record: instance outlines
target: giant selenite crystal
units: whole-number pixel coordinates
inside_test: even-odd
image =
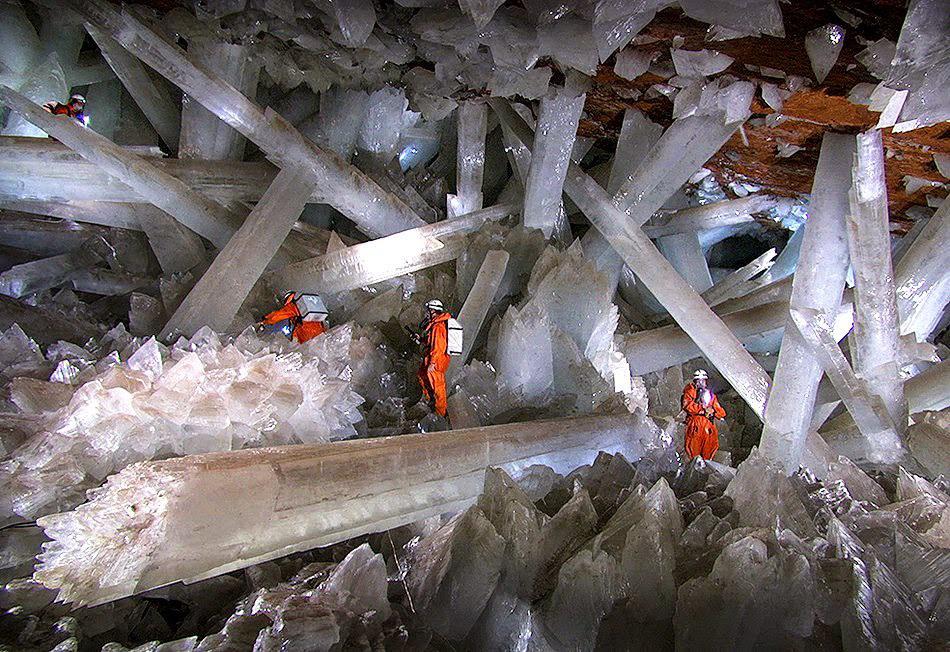
[[[650,242],[635,220],[623,213],[600,186],[573,163],[569,167],[565,190],[647,287],[699,346],[706,355],[758,415],[763,412],[769,380],[768,376],[706,304],[675,271]],[[504,102],[489,100],[495,111],[524,144],[531,141],[531,130],[517,114]],[[715,140],[722,136],[721,132],[713,128]],[[653,196],[661,195],[655,184]],[[638,202],[638,206],[645,208],[646,202]]]
[[[204,325],[220,332],[226,331],[252,288],[271,260],[302,211],[311,192],[312,180],[300,169],[288,168],[280,172],[270,187],[239,229],[215,258],[211,265],[166,324],[162,332],[163,340],[182,334],[189,337]]]
[[[577,127],[586,96],[567,89],[555,90],[541,100],[535,139],[531,152],[531,161],[525,185],[525,203],[523,220],[525,227],[540,229],[546,237],[550,237],[559,223],[565,220],[561,199],[564,179],[577,132]]]
[[[458,145],[457,162],[457,193],[447,197],[447,209],[450,216],[459,216],[480,209],[483,203],[482,190],[485,160],[485,144],[487,125],[487,107],[484,103],[469,101],[459,105],[457,112]]]
[[[310,549],[464,508],[478,496],[486,466],[499,466],[510,471],[536,464],[547,464],[565,473],[587,458],[591,449],[620,452],[635,460],[653,436],[637,426],[637,416],[625,415],[552,420],[324,445],[299,446],[196,456],[132,465],[113,477],[77,510],[43,518],[42,524],[55,541],[47,545],[37,577],[47,585],[60,589],[60,600],[93,605],[173,582],[211,576],[302,550]],[[446,454],[433,459],[432,450],[440,441]],[[242,500],[222,500],[218,497],[241,494]],[[115,568],[115,572],[101,573],[103,567]],[[643,439],[631,439],[631,431]]]
[[[820,310],[830,316],[836,312],[842,296],[848,265],[847,235],[845,221],[849,208],[847,192],[851,185],[849,172],[856,145],[854,137],[825,133],[813,185],[808,220],[803,227],[805,231],[799,263],[792,284],[790,307]],[[810,349],[793,328],[786,327],[766,411],[761,446],[762,453],[773,460],[780,461],[790,473],[797,469],[801,459],[821,372],[821,368]]]
[[[891,258],[883,145],[880,130],[858,134],[855,162],[852,172],[853,184],[850,196],[851,210],[848,215],[848,232],[850,256],[855,279],[854,299],[853,365],[855,370],[882,399],[898,432],[903,432],[906,425],[907,409],[900,372],[899,353],[901,349],[897,303]]]

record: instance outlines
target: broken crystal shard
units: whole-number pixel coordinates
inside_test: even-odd
[[[814,75],[819,83],[823,82],[834,65],[844,44],[845,29],[839,25],[829,23],[807,33],[805,40],[805,48],[809,58]]]
[[[261,200],[221,251],[163,328],[161,337],[167,341],[182,335],[190,338],[201,326],[209,326],[220,333],[226,331],[252,288],[274,256],[300,214],[311,192],[312,179],[299,169],[287,168],[281,171]]]
[[[60,590],[59,599],[82,604],[97,604],[173,582],[211,576],[303,550],[463,508],[477,497],[487,465],[513,470],[541,462],[565,473],[587,458],[591,449],[619,452],[631,460],[643,455],[643,443],[630,437],[631,430],[649,440],[652,435],[640,432],[636,415],[551,420],[382,439],[268,449],[267,453],[251,450],[136,464],[111,477],[90,502],[74,511],[43,518],[43,524],[55,541],[47,545],[36,579]],[[252,482],[258,489],[241,502],[216,500],[220,491],[238,491]],[[443,440],[456,453],[433,466],[430,453],[435,440]],[[353,494],[339,495],[338,490],[357,467],[361,469]],[[94,569],[114,562],[124,570],[106,578]],[[177,397],[186,389],[170,378],[165,387]],[[183,370],[177,377],[194,382],[201,373]],[[139,533],[132,541],[115,536],[117,531]],[[329,491],[325,499],[316,510],[315,495]],[[370,498],[367,487],[383,488],[383,493]],[[184,538],[175,533],[205,532],[197,538]],[[367,466],[353,465],[356,454],[366,458]],[[140,500],[143,508],[132,513],[126,507]],[[201,536],[211,536],[219,545],[207,546]],[[100,523],[99,530],[82,524]],[[286,477],[294,477],[293,485],[286,485]],[[195,545],[187,555],[181,548]]]
[[[0,98],[9,106],[44,128],[62,142],[121,181],[135,188],[150,201],[180,221],[186,226],[219,246],[223,246],[236,228],[237,217],[218,204],[193,191],[179,180],[152,166],[146,161],[69,119],[61,119],[50,114],[8,88],[0,87]]]
[[[448,208],[450,216],[455,217],[482,208],[482,189],[484,173],[487,120],[487,107],[484,103],[469,101],[460,104],[457,110],[457,124],[458,138],[456,195],[450,195],[448,199]]]
[[[447,640],[460,641],[464,639],[482,612],[498,581],[501,571],[505,542],[479,508],[474,505],[426,539],[421,540],[413,552],[413,561],[406,582],[424,621]]]
[[[273,285],[295,291],[306,291],[329,294],[357,288],[456,259],[465,250],[465,235],[478,229],[487,222],[500,220],[517,210],[513,204],[501,204],[449,220],[405,231],[288,265],[268,275],[268,281]]]
[[[675,272],[638,227],[639,222],[624,215],[599,185],[573,163],[569,166],[565,190],[619,254],[683,328],[689,333],[711,361],[757,414],[762,414],[769,381],[768,376],[722,322],[703,301]],[[493,99],[489,101],[500,118],[525,143],[532,141],[531,129],[506,103]],[[645,207],[645,202],[639,202],[637,214]],[[683,176],[684,180],[692,174],[692,170]],[[660,203],[670,195],[664,195]],[[722,135],[716,132],[717,139]]]
[[[178,149],[179,159],[222,160],[242,160],[246,143],[244,137],[191,98],[185,95],[182,100],[180,143]],[[252,61],[247,48],[241,45],[211,41],[207,39],[191,39],[188,51],[194,60],[200,61],[213,74],[247,96],[255,98],[260,66]]]
[[[537,126],[533,145],[531,149],[531,161],[525,184],[523,222],[526,228],[539,228],[547,238],[551,237],[564,210],[561,200],[564,180],[586,95],[578,95],[566,88],[562,90],[554,90],[541,100]]]
[[[708,50],[690,51],[679,49],[673,49],[670,53],[678,76],[690,78],[697,77],[712,76],[725,70],[731,65],[734,59],[722,53]]]
[[[880,131],[871,131],[857,135],[857,151],[852,171],[853,185],[849,194],[851,209],[847,217],[849,248],[854,280],[854,328],[852,336],[852,359],[855,372],[870,384],[871,390],[882,398],[899,434],[906,428],[907,406],[899,371],[900,361],[899,321],[891,256],[883,145]]]
[[[177,152],[181,127],[181,115],[165,87],[150,78],[142,63],[127,52],[110,37],[88,23],[85,28],[99,47],[102,54],[126,89],[169,149]]]
[[[489,311],[497,294],[505,273],[510,255],[504,251],[493,250],[487,253],[475,281],[456,318],[463,328],[463,350],[461,355],[453,356],[446,374],[447,382],[450,387],[470,356]]]
[[[75,8],[88,20],[109,34],[136,56],[177,85],[192,98],[285,165],[299,166],[310,171],[315,181],[325,185],[327,199],[334,207],[356,223],[361,230],[374,238],[422,225],[423,221],[402,201],[381,189],[375,182],[331,153],[322,150],[304,137],[275,112],[262,110],[233,87],[195,66],[181,49],[165,41],[128,13],[120,13],[108,4],[94,1]]]
[[[805,225],[800,258],[792,284],[790,306],[813,308],[834,314],[840,303],[848,267],[846,216],[849,210],[847,191],[850,187],[850,168],[856,145],[855,137],[826,133],[823,139],[813,187],[808,220]],[[770,459],[781,462],[790,473],[799,467],[819,381],[821,377],[821,367],[799,335],[791,328],[786,327],[766,411],[761,442],[761,453]]]
[[[646,72],[656,53],[632,48],[627,48],[617,54],[614,72],[619,76],[631,81],[635,79]]]

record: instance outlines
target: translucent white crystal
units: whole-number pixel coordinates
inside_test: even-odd
[[[627,48],[617,54],[614,72],[619,76],[629,80],[633,80],[646,72],[655,55],[651,52],[640,50],[633,48]]]
[[[605,61],[614,51],[624,48],[653,18],[658,8],[662,7],[662,3],[654,0],[632,4],[621,0],[598,0],[594,8],[593,32],[597,45],[600,61]]]
[[[457,114],[458,134],[457,177],[457,194],[448,197],[448,211],[450,216],[456,217],[480,209],[483,203],[482,194],[485,160],[485,142],[487,126],[487,106],[481,103],[466,102],[459,105]]]
[[[856,59],[865,66],[869,72],[875,77],[882,80],[887,78],[890,71],[891,62],[896,53],[896,43],[885,38],[882,38],[876,41],[869,42],[865,49],[856,55]]]
[[[685,77],[698,77],[711,76],[723,71],[731,65],[734,59],[722,53],[708,50],[690,51],[679,49],[673,49],[670,53],[678,75]]]
[[[805,48],[809,58],[813,72],[818,82],[822,83],[834,65],[844,44],[845,29],[839,25],[829,23],[809,32],[805,38]]]
[[[597,47],[590,23],[573,14],[568,14],[553,22],[542,25],[537,29],[541,56],[550,56],[564,66],[569,67],[589,75],[595,75],[599,56]]]
[[[755,35],[766,34],[783,38],[785,35],[779,3],[775,0],[681,0],[680,4],[686,15],[697,20]]]

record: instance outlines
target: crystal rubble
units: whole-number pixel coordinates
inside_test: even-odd
[[[106,61],[145,115],[149,122],[165,143],[173,151],[177,151],[181,128],[181,115],[166,88],[150,78],[143,64],[126,51],[110,37],[88,23],[86,29],[95,41]]]
[[[193,191],[180,181],[156,168],[143,159],[70,120],[54,116],[8,88],[0,87],[0,99],[14,110],[28,118],[88,160],[100,166],[113,177],[134,188],[157,207],[167,212],[189,228],[218,246],[223,246],[236,229],[239,218],[215,202]]]
[[[486,466],[499,466],[512,472],[542,462],[566,472],[593,449],[621,451],[634,460],[654,441],[652,431],[634,430],[637,417],[628,415],[575,418],[380,439],[270,449],[195,456],[131,465],[94,492],[92,501],[73,511],[43,518],[41,523],[54,540],[43,554],[37,579],[60,590],[59,599],[82,605],[98,604],[181,580],[194,581],[301,550],[332,543],[465,507],[477,497]],[[247,497],[242,501],[222,501],[215,497],[239,490]],[[104,577],[93,569],[102,564],[125,570]],[[430,451],[442,440],[444,453],[434,465]],[[256,488],[250,495],[240,489],[251,484]],[[90,522],[100,523],[105,529],[88,528]],[[130,501],[142,509],[127,510]]]
[[[945,273],[950,260],[950,253],[945,245],[950,237],[950,204],[944,202],[897,263],[894,270],[897,287],[898,312],[901,320],[900,334],[914,333],[919,341],[927,340],[939,321],[945,307],[950,300],[950,275]]]
[[[195,100],[284,165],[299,166],[310,171],[316,181],[322,185],[328,202],[353,221],[368,235],[377,237],[423,225],[422,220],[403,203],[385,192],[374,182],[336,156],[317,147],[272,111],[263,111],[240,92],[216,77],[196,67],[180,48],[166,42],[129,13],[120,13],[105,3],[93,2],[74,7],[84,17],[110,35],[137,57],[174,83]]]
[[[447,196],[448,213],[453,218],[482,208],[483,202],[482,190],[485,161],[485,145],[487,125],[487,106],[480,102],[469,101],[461,103],[457,110],[457,150],[456,194]]]
[[[567,193],[644,283],[651,292],[670,312],[673,317],[691,336],[709,359],[723,374],[758,415],[763,411],[769,380],[767,375],[721,321],[663,258],[629,215],[625,216],[601,187],[573,163],[569,167],[565,188]],[[491,106],[524,144],[531,141],[531,130],[507,104],[490,99]]]
[[[562,202],[563,184],[570,158],[570,153],[574,146],[578,123],[587,96],[568,87],[563,89],[555,89],[541,99],[534,142],[531,149],[531,161],[525,183],[523,222],[526,228],[540,229],[547,238],[551,237],[560,224],[566,221]]]
[[[846,216],[849,210],[850,166],[856,145],[854,137],[825,133],[811,195],[809,218],[806,224],[799,262],[792,284],[790,308],[819,310],[827,314],[835,314],[840,303],[848,267]],[[793,328],[786,327],[765,414],[761,450],[765,456],[784,465],[788,472],[793,472],[799,466],[821,373],[821,367],[806,343]]]
[[[334,293],[358,288],[455,259],[465,250],[465,235],[482,227],[485,223],[503,219],[515,211],[516,207],[510,204],[499,204],[458,218],[408,230],[282,267],[266,277],[271,285],[289,290]]]
[[[287,351],[283,341],[258,339],[250,330],[225,345],[207,328],[167,349],[151,339],[142,344],[117,327],[99,343],[101,362],[82,348],[59,359],[52,380],[71,384],[75,390],[69,405],[57,412],[47,429],[37,432],[8,458],[2,481],[16,514],[27,517],[78,504],[84,490],[99,484],[105,476],[133,462],[169,455],[355,436],[354,424],[362,418],[356,407],[364,400],[354,389],[371,389],[373,374],[382,374],[373,358],[365,353],[363,339],[348,324],[331,330],[321,341]],[[42,449],[50,455],[36,457]]]
[[[891,256],[883,145],[880,131],[873,131],[857,135],[857,149],[852,173],[853,181],[850,197],[851,209],[847,217],[849,249],[854,279],[854,329],[851,337],[854,372],[867,382],[871,391],[881,397],[899,434],[903,432],[908,418],[898,355],[902,348],[899,337],[899,321]]]
[[[311,193],[312,180],[302,169],[284,168],[238,230],[221,251],[163,328],[161,336],[165,342],[180,335],[191,336],[204,325],[218,332],[226,331],[252,288],[273,258],[302,211]]]
[[[449,369],[446,373],[447,384],[451,386],[455,378],[470,356],[504,278],[510,256],[505,250],[493,250],[486,254],[472,287],[456,317],[463,329],[463,349],[462,354],[451,359]]]
[[[185,94],[182,100],[180,123],[180,143],[178,149],[180,159],[220,160],[242,160],[246,142],[240,134]],[[218,42],[206,39],[192,39],[189,43],[189,54],[197,61],[201,61],[208,71],[250,98],[256,97],[260,65],[250,59],[248,49],[244,46]],[[128,57],[132,56],[119,45],[115,44]]]

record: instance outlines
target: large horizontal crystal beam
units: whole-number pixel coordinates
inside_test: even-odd
[[[213,201],[193,191],[181,181],[153,166],[145,159],[122,148],[71,119],[53,115],[9,88],[0,86],[0,101],[22,115],[88,160],[100,166],[109,174],[128,186],[134,187],[143,197],[219,247],[223,247],[240,224],[240,219]]]
[[[423,221],[404,202],[384,191],[370,178],[332,152],[325,151],[303,136],[276,112],[262,109],[235,88],[192,61],[184,51],[163,39],[129,13],[121,13],[108,3],[101,0],[71,0],[70,6],[115,39],[131,53],[182,89],[185,93],[257,145],[282,167],[299,167],[309,171],[331,205],[350,219],[367,235],[378,237],[424,225]]]
[[[809,218],[805,225],[799,263],[792,281],[790,307],[819,310],[824,314],[835,314],[841,301],[848,267],[848,252],[845,217],[849,210],[848,191],[851,185],[850,171],[856,145],[854,136],[826,133],[823,138],[812,190]],[[822,369],[813,352],[794,327],[786,326],[766,410],[761,447],[763,454],[782,465],[790,473],[795,471],[801,462]]]
[[[775,197],[763,194],[728,200],[678,210],[666,216],[654,218],[652,222],[644,226],[644,232],[652,238],[683,233],[696,232],[721,227],[753,222],[752,214],[765,211],[776,203]]]
[[[46,139],[14,137],[0,137],[0,201],[34,200],[39,201],[58,201],[149,202],[140,193],[110,175],[97,165],[87,161],[61,143]],[[277,169],[268,163],[210,161],[148,158],[151,165],[183,182],[192,189],[224,205],[236,202],[257,202],[276,175]],[[323,195],[315,191],[311,199],[315,202],[324,202]],[[134,153],[134,148],[122,148]]]
[[[884,156],[881,131],[874,130],[857,135],[857,150],[852,171],[853,184],[849,195],[851,210],[846,217],[850,256],[854,277],[854,329],[851,336],[854,371],[871,385],[873,392],[882,398],[898,433],[904,433],[907,423],[907,406],[900,371],[899,355],[901,346],[895,284],[892,266]]]
[[[45,258],[14,266],[0,274],[0,293],[10,297],[19,298],[47,289],[57,287],[68,281],[69,277],[78,270],[94,265],[99,259],[97,255],[82,248],[72,252]]]
[[[502,250],[492,250],[486,254],[473,285],[458,314],[457,318],[463,329],[463,350],[461,355],[452,357],[447,375],[447,382],[450,386],[459,372],[470,356],[482,327],[504,277],[509,259],[509,253]]]
[[[606,192],[577,165],[571,162],[565,184],[565,191],[652,293],[754,411],[759,415],[763,413],[770,380],[768,375],[747,351],[729,329],[694,290],[680,277],[643,232],[636,221],[619,209]],[[505,101],[494,98],[489,101],[500,118],[524,144],[534,141],[531,129]]]
[[[465,235],[476,230],[487,221],[497,221],[517,211],[517,207],[511,204],[501,204],[452,219],[372,240],[283,267],[265,277],[271,285],[286,291],[303,291],[329,294],[354,289],[453,260],[459,256],[466,246]]]
[[[895,269],[898,309],[901,322],[901,334],[915,333],[919,342],[927,339],[937,324],[950,298],[950,274],[946,273],[950,265],[950,248],[947,244],[950,240],[950,202],[944,201],[898,262]]]
[[[86,29],[98,46],[105,59],[166,145],[173,151],[177,151],[181,124],[181,118],[178,108],[166,90],[150,78],[142,63],[111,38],[93,25],[86,24]]]
[[[58,591],[60,600],[81,605],[99,604],[179,581],[193,582],[298,551],[327,545],[465,508],[479,496],[487,466],[499,467],[514,475],[531,464],[544,464],[565,473],[588,460],[595,451],[620,452],[628,459],[637,460],[652,440],[640,414],[560,419],[384,438],[217,453],[133,464],[109,479],[90,501],[71,512],[47,516],[38,521],[53,541],[46,544],[35,579]]]
[[[39,344],[46,345],[62,340],[82,345],[92,338],[98,338],[102,334],[96,325],[75,317],[65,318],[63,313],[40,306],[34,306],[13,298],[0,294],[0,330],[5,330],[18,323],[22,330]]]
[[[280,173],[240,228],[216,257],[209,268],[177,309],[163,329],[161,339],[174,340],[180,335],[191,337],[201,326],[208,326],[217,332],[226,331],[252,288],[271,261],[302,211],[310,194],[312,179],[306,172],[287,167]]]

